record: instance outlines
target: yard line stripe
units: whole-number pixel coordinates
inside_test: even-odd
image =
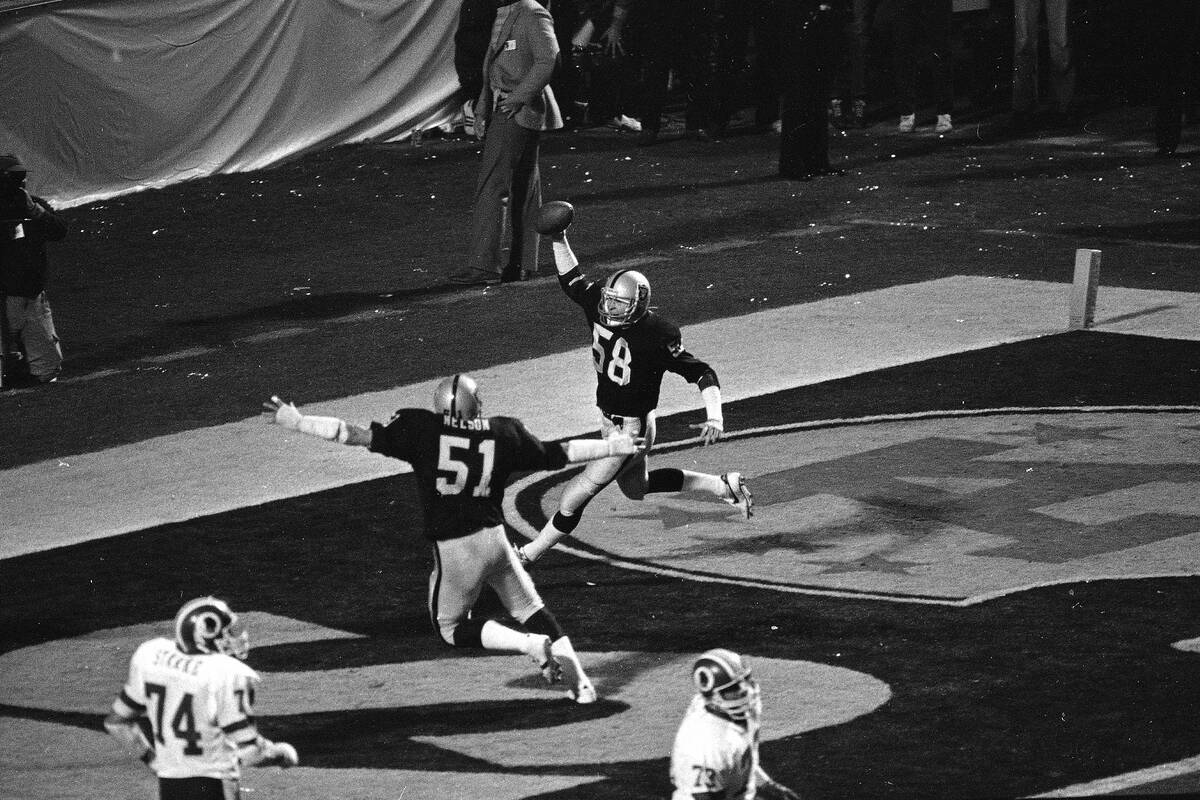
[[[1035,798],[1051,798],[1107,795],[1156,782],[1200,772],[1200,755],[1172,763],[1160,765],[1133,772],[1085,783],[1077,784],[1049,792],[1031,796]]]

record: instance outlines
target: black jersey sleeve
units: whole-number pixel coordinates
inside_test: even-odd
[[[423,424],[427,426],[434,416],[431,412],[420,409],[398,409],[386,425],[376,422],[371,422],[372,440],[369,448],[372,452],[413,463],[413,445],[416,439],[416,434]]]
[[[559,442],[544,442],[529,432],[522,422],[514,418],[507,418],[508,428],[514,444],[514,470],[553,470],[560,469],[567,464],[565,451]]]
[[[594,307],[598,299],[597,281],[588,281],[577,266],[563,274],[558,274],[560,286],[571,300],[587,310],[589,306]]]
[[[710,386],[720,386],[716,374],[709,364],[693,355],[683,347],[681,330],[674,324],[659,317],[660,325],[657,334],[662,348],[666,354],[664,361],[666,370],[679,375],[688,382],[697,384],[701,390]]]

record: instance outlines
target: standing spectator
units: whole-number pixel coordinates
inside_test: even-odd
[[[931,56],[933,94],[937,116],[936,133],[946,133],[952,130],[952,114],[954,102],[953,67],[950,45],[950,34],[952,15],[952,0],[894,0],[890,9],[890,22],[892,30],[893,74],[900,113],[899,133],[911,133],[915,130],[918,105],[918,70],[924,52]]]
[[[1193,0],[1160,0],[1146,9],[1151,18],[1151,37],[1157,46],[1158,54],[1156,68],[1158,92],[1155,119],[1155,131],[1156,155],[1164,158],[1174,156],[1181,140],[1186,98],[1195,91],[1197,49],[1200,44],[1200,3]],[[1195,105],[1194,95],[1190,98]]]
[[[751,7],[751,25],[754,44],[754,56],[752,65],[750,94],[754,104],[754,130],[761,133],[780,126],[779,118],[781,85],[779,72],[786,47],[782,30],[782,14],[792,0],[753,0]]]
[[[224,800],[238,797],[241,765],[295,767],[299,756],[291,744],[266,740],[257,731],[252,708],[261,677],[243,662],[249,650],[248,636],[226,601],[209,596],[190,600],[178,610],[174,623],[174,638],[158,637],[142,643],[131,658],[127,680],[103,723],[108,733],[129,747],[157,775],[160,800]]]
[[[568,482],[560,497],[558,510],[534,539],[517,550],[523,561],[532,562],[576,529],[587,506],[604,487],[615,482],[628,499],[641,500],[650,493],[703,492],[738,509],[744,521],[752,517],[753,496],[741,472],[730,471],[720,475],[675,468],[648,469],[648,452],[655,440],[657,406],[663,377],[669,370],[699,387],[707,419],[694,425],[704,446],[716,442],[723,436],[724,422],[719,380],[712,367],[684,349],[680,328],[650,308],[651,286],[643,274],[623,268],[600,280],[587,280],[579,270],[579,263],[568,242],[565,227],[552,233],[554,258],[561,288],[583,311],[592,342],[591,359],[597,378],[596,398],[603,440],[626,435],[645,438],[645,449],[630,456],[615,456],[594,461]]]
[[[715,65],[721,35],[715,5],[722,0],[635,0],[632,10],[637,32],[637,53],[641,69],[639,114],[642,130],[637,143],[643,147],[657,142],[669,91],[669,81],[672,75],[682,84],[686,96],[685,119],[685,134],[707,142],[714,138],[716,91],[715,84]]]
[[[692,676],[696,691],[677,732],[673,745],[670,768],[674,792],[671,800],[708,800],[715,797],[730,800],[747,800],[758,797],[780,800],[800,800],[797,793],[770,777],[761,765],[759,754],[760,719],[762,707],[760,689],[744,659],[735,652],[722,648],[714,648],[703,653],[693,665]]]
[[[630,113],[637,114],[632,104],[636,96],[631,56],[625,49],[624,32],[632,0],[592,0],[582,5],[580,22],[571,41],[572,59],[577,69],[580,104],[592,122],[606,124],[621,130],[641,132],[641,123]]]
[[[430,577],[429,612],[442,640],[451,646],[529,655],[551,683],[565,678],[571,698],[582,704],[595,702],[596,694],[567,635],[542,600],[504,532],[502,498],[511,472],[560,469],[569,463],[632,455],[644,448],[644,441],[625,436],[607,440],[575,440],[559,443],[542,443],[515,417],[482,417],[482,402],[475,380],[463,374],[442,380],[434,391],[433,409],[400,408],[386,425],[373,422],[367,429],[333,417],[302,416],[294,406],[275,397],[263,406],[270,422],[320,438],[358,446],[412,464],[425,521],[425,536],[433,544],[435,567]],[[491,586],[510,615],[529,632],[470,614],[484,587]]]
[[[474,133],[485,142],[478,176],[470,236],[469,268],[450,277],[453,282],[466,285],[519,281],[534,276],[538,270],[539,236],[533,224],[541,201],[539,150],[541,131],[563,128],[561,113],[549,85],[558,63],[559,49],[550,12],[534,0],[496,0],[497,12],[483,66],[484,82],[475,108]],[[504,217],[508,218],[511,237],[507,266],[500,267]]]
[[[864,127],[867,101],[867,65],[870,48],[870,34],[872,26],[872,16],[876,0],[851,0],[851,11],[845,37],[847,44],[839,71],[839,85],[832,103],[831,116],[835,124],[842,126]],[[846,100],[849,104],[847,111]]]
[[[62,368],[63,355],[45,290],[48,266],[45,242],[62,240],[66,234],[66,224],[45,200],[31,195],[26,188],[27,169],[15,155],[0,155],[0,302],[1,346],[4,350],[0,365],[21,362],[21,369],[9,368],[10,377],[39,384],[53,382]]]
[[[1017,127],[1026,127],[1031,123],[1038,99],[1038,80],[1039,16],[1044,7],[1051,65],[1050,85],[1056,117],[1061,121],[1067,119],[1074,97],[1076,74],[1069,34],[1070,0],[1013,0],[1014,16],[1013,87],[1012,104],[1014,123]]]
[[[826,110],[835,64],[836,16],[831,5],[820,0],[792,0],[781,10],[780,25],[784,41],[788,43],[782,52],[780,73],[782,88],[781,130],[779,168],[780,176],[792,180],[809,181],[813,176],[843,173],[829,164],[829,136]]]

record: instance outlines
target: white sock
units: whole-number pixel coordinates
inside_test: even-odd
[[[730,495],[724,481],[717,475],[695,472],[687,470],[680,470],[683,474],[682,491],[708,492],[722,499],[727,499]]]
[[[568,534],[554,527],[553,516],[541,530],[536,538],[522,546],[522,550],[531,561],[535,561]]]
[[[529,653],[531,645],[530,640],[530,635],[505,626],[493,620],[487,620],[484,624],[481,631],[481,641],[484,648],[488,650],[512,653]]]

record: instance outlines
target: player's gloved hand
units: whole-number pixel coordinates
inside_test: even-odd
[[[284,742],[271,742],[264,739],[260,747],[258,757],[251,762],[253,766],[260,767],[278,766],[284,768],[296,766],[299,762],[297,750],[291,744]]]
[[[628,434],[624,433],[617,433],[612,435],[607,439],[609,446],[611,455],[616,456],[625,456],[632,455],[646,451],[646,441],[645,437],[632,437]]]
[[[156,752],[152,747],[145,750],[140,759],[152,772],[156,771]]]
[[[700,431],[700,438],[703,445],[711,444],[719,440],[723,433],[723,422],[713,419],[708,419],[704,423],[688,425],[691,429]]]
[[[291,430],[297,429],[302,416],[293,403],[285,403],[277,396],[272,396],[271,400],[263,403],[263,416],[269,421]]]

